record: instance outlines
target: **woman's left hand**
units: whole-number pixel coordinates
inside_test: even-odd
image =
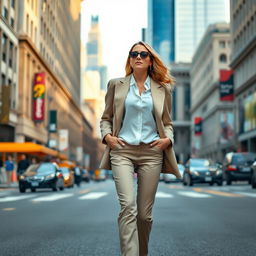
[[[163,151],[164,150],[171,144],[171,140],[168,138],[161,138],[163,139],[159,139],[151,143],[150,146],[152,147],[156,146],[157,147],[161,150]]]

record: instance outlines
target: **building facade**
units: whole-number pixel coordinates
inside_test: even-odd
[[[1,69],[0,83],[0,141],[9,141],[14,140],[15,136],[15,128],[17,124],[18,118],[18,113],[17,115],[18,107],[18,63],[18,45],[17,28],[17,24],[18,10],[17,1],[14,0],[10,1],[4,0],[0,2],[0,37],[1,41],[0,50],[0,71]]]
[[[187,161],[190,156],[190,64],[186,63],[173,63],[171,66],[171,73],[173,77],[174,75],[175,81],[175,85],[172,96],[172,100],[173,104],[172,109],[172,115],[174,130],[174,141],[175,139],[174,147],[176,155],[178,162],[183,164]]]
[[[232,101],[224,101],[220,100],[220,70],[229,70],[230,56],[230,31],[229,24],[225,23],[217,23],[209,26],[194,55],[192,61],[192,65],[190,73],[191,77],[191,149],[192,156],[206,157],[215,160],[222,161],[224,154],[228,151],[233,150],[235,143],[234,118],[234,105]]]
[[[212,1],[206,0],[202,0],[198,1],[194,0],[176,0],[175,3],[175,62],[191,62],[194,53],[208,26],[209,25],[218,22],[229,22],[229,17],[227,14],[229,13],[227,0],[216,0]]]
[[[236,118],[236,123],[235,125],[238,139],[237,146],[237,151],[251,151],[256,152],[256,2],[252,0],[235,0],[230,2],[231,33],[232,42],[231,67],[235,72],[235,96]]]
[[[15,107],[9,114],[11,124],[14,130],[14,135],[6,140],[0,137],[1,141],[18,142],[32,142],[48,146],[66,154],[67,158],[88,166],[90,157],[96,167],[96,162],[91,148],[97,143],[92,139],[93,128],[85,117],[80,107],[80,0],[71,1],[67,0],[25,0],[23,1],[1,1],[5,21],[13,35],[10,39],[3,40],[5,48],[3,52],[8,66],[17,64],[16,72],[11,72],[7,65],[3,66],[2,77],[6,80],[13,78],[12,83],[17,85],[17,97],[11,97],[15,103],[10,107]],[[16,53],[14,46],[18,46],[18,59],[11,60],[11,56]],[[12,123],[13,118],[12,112],[16,112],[16,123]],[[0,134],[5,130],[1,128]],[[7,31],[4,35],[10,35]]]

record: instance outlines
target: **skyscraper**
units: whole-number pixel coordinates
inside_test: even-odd
[[[174,34],[175,36],[174,25],[174,7],[175,0],[149,0],[148,5],[148,33],[147,40],[160,55],[165,64],[169,64],[175,60],[175,41]]]
[[[216,0],[212,1],[206,0],[176,0],[175,3],[175,59],[176,62],[191,62],[191,59],[199,43],[209,24],[212,24],[218,22],[228,21],[226,17],[228,12],[227,8],[228,8],[227,4],[228,0]]]

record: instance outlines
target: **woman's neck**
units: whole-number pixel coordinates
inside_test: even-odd
[[[143,72],[139,71],[141,72],[135,72],[134,70],[133,75],[134,77],[136,82],[139,83],[144,83],[146,80],[148,75],[147,72]]]

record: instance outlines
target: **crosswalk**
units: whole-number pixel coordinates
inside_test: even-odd
[[[171,200],[176,197],[187,197],[195,199],[201,199],[199,198],[205,199],[217,197],[234,198],[256,198],[256,191],[248,192],[247,190],[246,192],[242,190],[230,191],[219,189],[211,188],[213,189],[195,187],[190,189],[178,188],[173,189],[173,187],[169,187],[169,191],[164,191],[158,190],[156,194],[156,198],[162,199]],[[64,192],[54,193],[43,195],[35,193],[31,194],[18,194],[12,195],[5,193],[0,193],[0,204],[3,203],[18,201],[23,200],[27,200],[35,203],[38,202],[54,202],[58,200],[61,200],[73,197],[78,200],[98,200],[103,198],[107,196],[114,196],[109,193],[104,191],[93,192],[87,189],[82,196],[81,193],[68,193]]]

